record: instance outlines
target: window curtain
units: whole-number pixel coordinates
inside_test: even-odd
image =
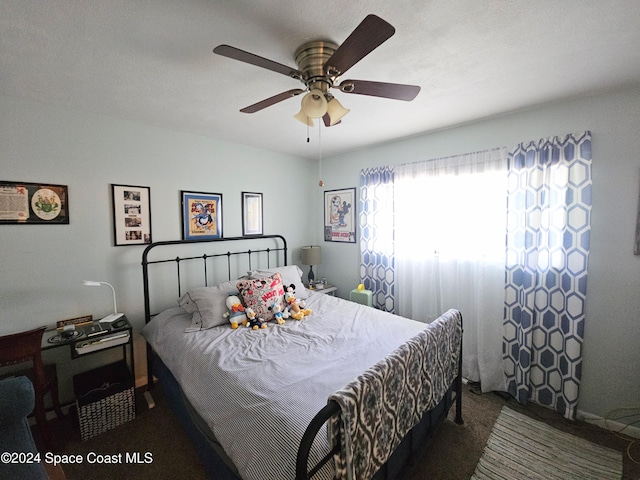
[[[372,301],[374,307],[390,312],[395,313],[395,272],[394,249],[394,167],[383,166],[361,170],[360,177],[359,221],[360,225],[360,277],[366,288],[372,291]]]
[[[395,175],[395,246],[398,314],[417,320],[430,322],[449,308],[456,308],[462,312],[464,324],[463,349],[463,376],[480,383],[483,391],[505,391],[506,387],[502,358],[502,342],[505,252],[507,172],[506,168],[507,154],[506,148],[396,166]]]
[[[554,409],[570,419],[575,417],[581,373],[590,232],[591,190],[591,132],[554,137],[519,145],[510,153],[508,160],[507,255],[504,301],[504,332],[503,351],[508,390],[521,404],[531,400]]]

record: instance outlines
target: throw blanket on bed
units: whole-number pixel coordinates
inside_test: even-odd
[[[457,375],[462,333],[461,313],[456,310],[449,310],[419,333],[346,386],[329,397],[340,405],[341,413],[330,420],[328,436],[332,446],[340,441],[341,451],[335,456],[336,478],[352,480],[371,478],[387,460],[409,430],[419,422],[424,412],[436,406],[443,397]]]

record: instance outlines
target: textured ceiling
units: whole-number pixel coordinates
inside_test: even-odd
[[[218,44],[228,44],[295,68],[294,50],[306,41],[322,39],[341,44],[366,15],[373,12],[395,26],[397,33],[348,71],[348,78],[420,85],[423,89],[413,103],[333,92],[350,111],[340,125],[322,129],[322,152],[324,156],[567,98],[640,82],[640,1],[585,0],[477,1],[428,0],[408,2],[365,0],[340,1],[178,0],[0,0],[0,94],[25,98],[310,158],[318,156],[318,128],[311,129],[311,143],[306,143],[307,129],[291,117],[299,111],[299,96],[254,114],[240,114],[239,109],[281,92],[302,86],[299,82],[276,73],[211,53]]]

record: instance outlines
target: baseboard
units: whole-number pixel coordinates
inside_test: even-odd
[[[589,413],[581,410],[577,410],[576,419],[577,419],[613,432],[619,432],[625,435],[636,438],[640,438],[640,428],[638,427],[625,424]]]

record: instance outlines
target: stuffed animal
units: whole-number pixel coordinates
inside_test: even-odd
[[[280,325],[285,323],[284,314],[282,306],[278,302],[274,302],[269,308],[273,314],[274,318],[277,322]]]
[[[248,307],[245,310],[248,321],[246,326],[254,330],[263,329],[267,329],[267,323],[262,320],[263,319],[257,318],[256,312],[252,308]]]
[[[312,313],[311,309],[305,309],[300,307],[300,305],[295,296],[295,287],[292,283],[287,289],[285,296],[285,300],[291,312],[291,317],[297,320],[301,320],[303,317],[308,315]]]
[[[241,302],[239,298],[236,293],[230,293],[225,301],[228,311],[223,314],[223,318],[228,318],[232,329],[237,329],[239,324],[247,325],[247,318],[244,307]]]

